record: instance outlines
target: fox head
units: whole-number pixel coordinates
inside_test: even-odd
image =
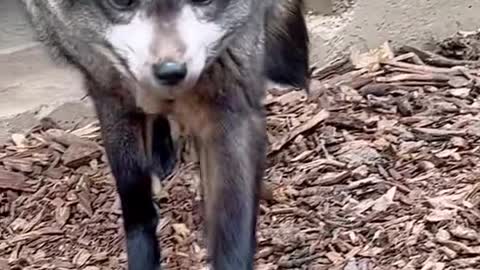
[[[238,32],[248,28],[248,35],[263,44],[245,45],[243,39],[235,45],[248,55],[263,55],[263,68],[253,67],[263,71],[263,77],[277,83],[304,88],[308,86],[308,35],[303,13],[303,0],[22,0],[38,39],[48,47],[54,59],[65,60],[79,69],[98,85],[112,88],[111,84],[130,82],[128,87],[137,100],[137,105],[146,100],[156,104],[155,99],[172,99],[194,87],[201,76],[208,67],[232,41]],[[264,22],[252,27],[244,27],[253,21]]]
[[[257,1],[251,0],[23,0],[34,26],[43,30],[44,37],[52,45],[52,40],[63,45],[67,43],[77,47],[68,53],[73,60],[88,57],[84,51],[82,55],[70,55],[79,53],[78,48],[87,46],[103,57],[107,55],[109,60],[124,77],[136,81],[141,87],[164,97],[170,96],[194,86],[204,70],[223,49],[234,32],[248,21]],[[98,64],[95,59],[91,59],[92,63]]]

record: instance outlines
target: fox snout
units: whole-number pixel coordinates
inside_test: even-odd
[[[158,82],[160,84],[168,86],[172,86],[176,85],[185,79],[188,71],[187,66],[185,62],[168,61],[164,61],[152,65],[152,71],[153,75]]]

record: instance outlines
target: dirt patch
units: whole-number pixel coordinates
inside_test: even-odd
[[[316,71],[309,99],[301,92],[284,92],[270,91],[265,104],[268,112],[269,156],[265,181],[271,196],[262,200],[258,234],[257,269],[341,269],[345,270],[394,269],[478,269],[480,265],[480,237],[477,229],[480,224],[480,186],[478,182],[480,155],[480,105],[478,101],[480,74],[475,62],[460,62],[410,48],[404,53],[394,53],[386,46],[367,54],[360,54]],[[104,155],[97,124],[71,130],[61,130],[48,120],[28,134],[14,134],[11,141],[0,150],[0,269],[124,269],[126,260],[120,207],[113,180]],[[158,228],[158,238],[162,243],[163,265],[168,269],[201,269],[206,255],[202,240],[198,190],[199,178],[197,164],[187,150],[181,164],[155,196],[161,207],[161,218]]]

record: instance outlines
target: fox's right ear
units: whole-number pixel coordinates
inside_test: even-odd
[[[309,37],[304,15],[304,5],[303,0],[275,0],[271,8],[267,9],[265,25],[266,26],[265,55],[264,63],[267,78],[276,83],[302,88],[308,90],[309,76]]]

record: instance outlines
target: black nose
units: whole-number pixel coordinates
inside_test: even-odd
[[[186,63],[180,63],[169,61],[158,63],[153,65],[153,73],[155,77],[161,84],[170,85],[176,85],[186,77],[187,72]]]

